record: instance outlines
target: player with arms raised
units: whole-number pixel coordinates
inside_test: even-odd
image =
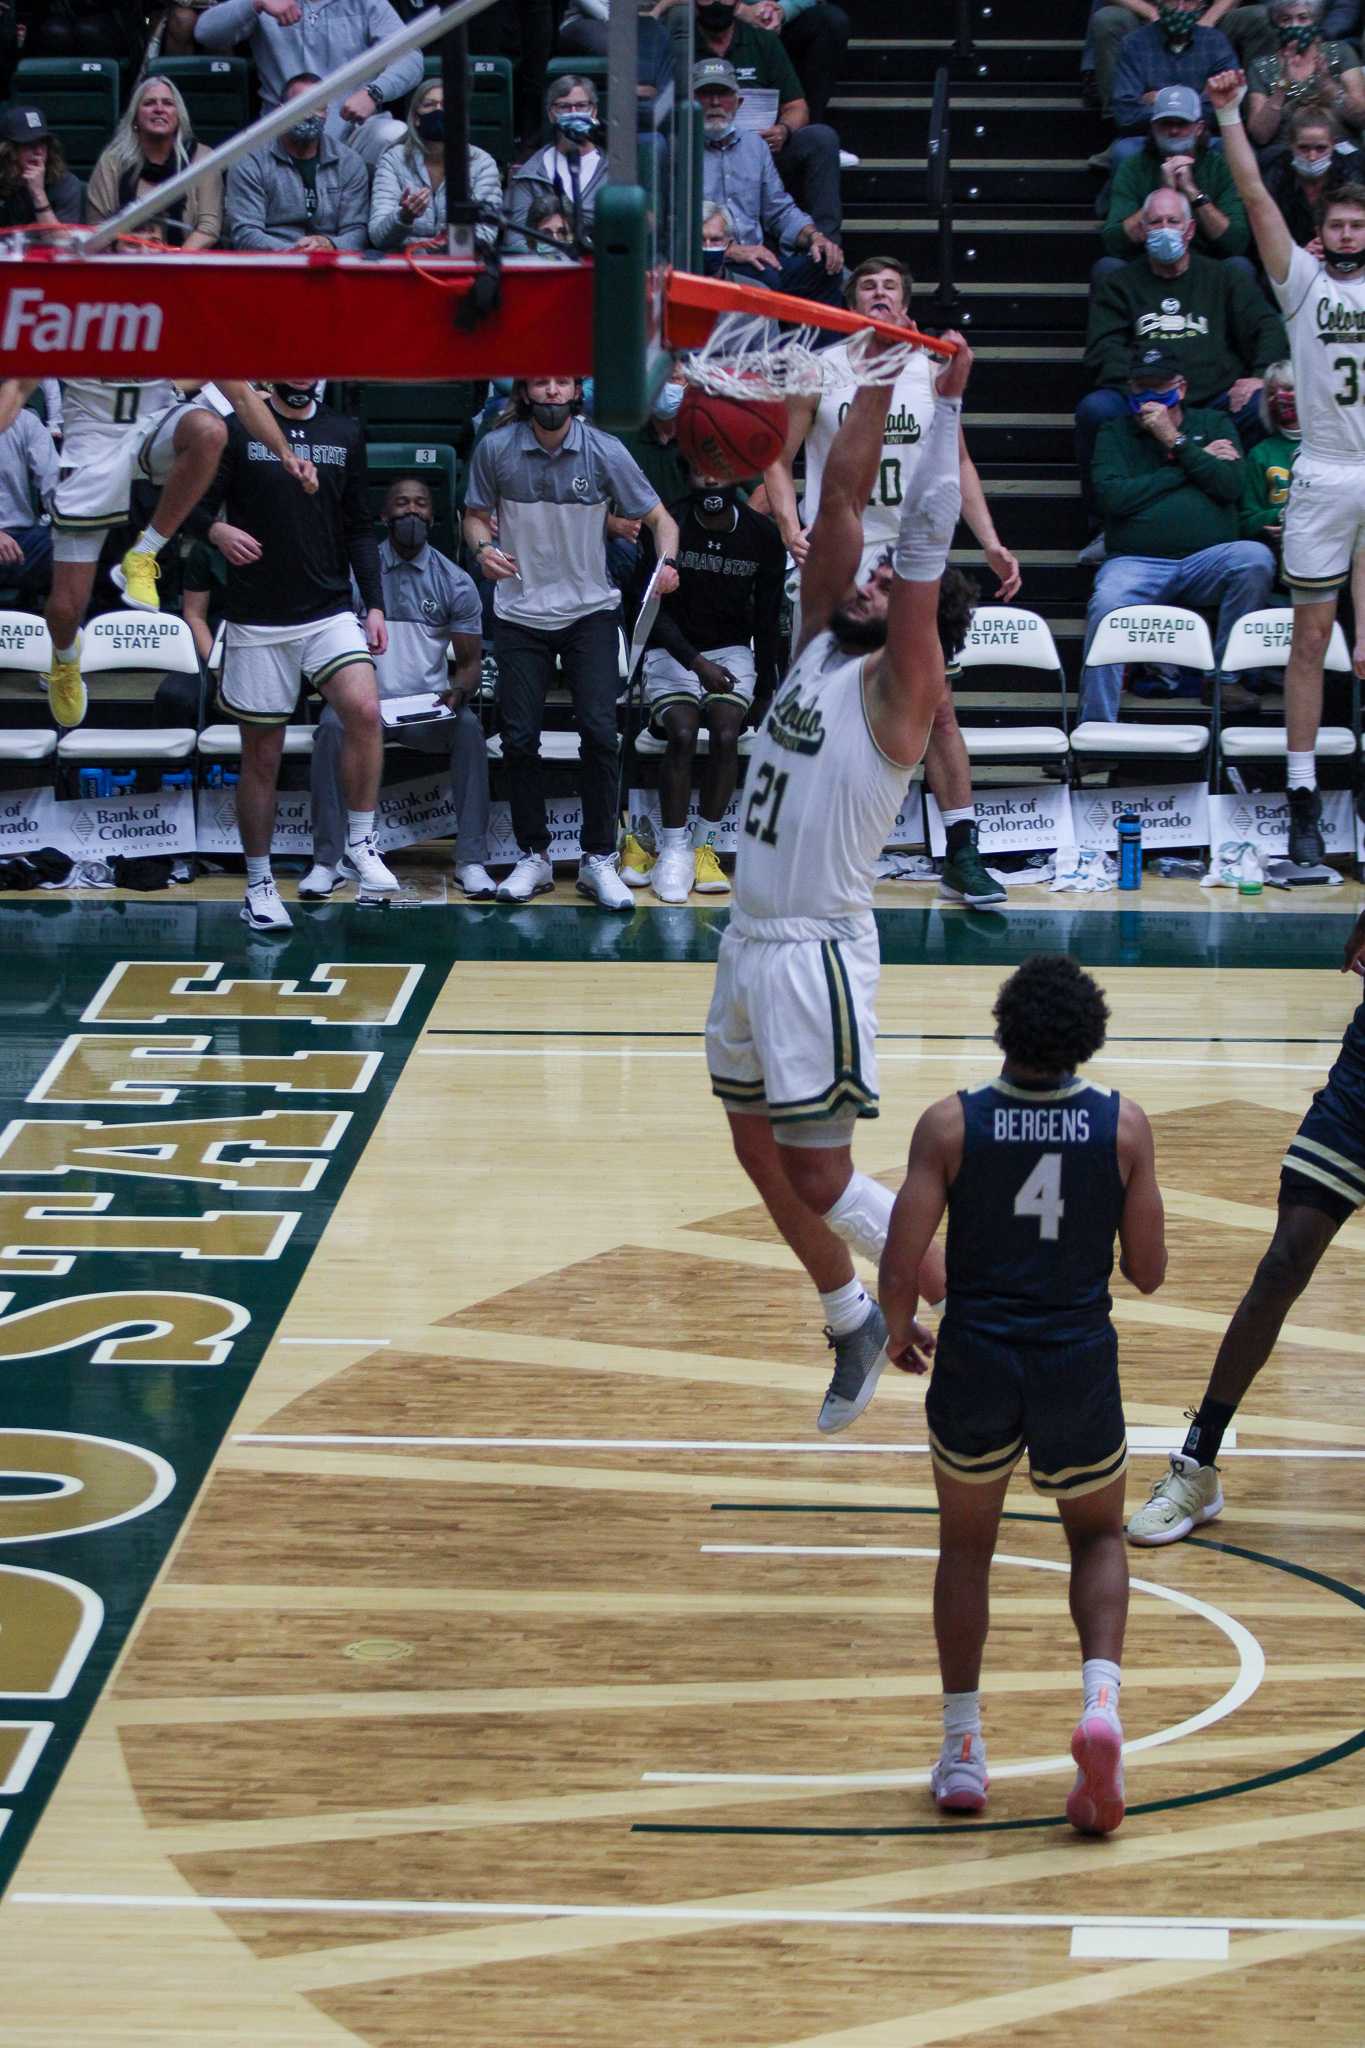
[[[930,1787],[941,1810],[979,1812],[986,1804],[988,1781],[977,1688],[989,1617],[989,1571],[1009,1476],[1026,1449],[1033,1486],[1056,1503],[1071,1551],[1071,1611],[1080,1637],[1084,1710],[1071,1744],[1079,1774],[1067,1802],[1068,1819],[1085,1833],[1110,1834],[1124,1814],[1118,1696],[1129,1583],[1122,1528],[1127,1445],[1108,1292],[1117,1232],[1125,1275],[1146,1294],[1159,1288],[1165,1272],[1164,1222],[1150,1126],[1140,1107],[1075,1074],[1104,1042],[1108,1012],[1098,985],[1064,954],[1026,961],[1002,986],[994,1011],[1004,1063],[999,1079],[933,1104],[916,1126],[881,1265],[879,1288],[892,1360],[919,1373],[935,1353],[925,1409],[941,1522],[933,1614],[944,1690],[944,1738]],[[916,1322],[917,1273],[947,1207],[947,1304],[935,1348]]]
[[[878,1114],[874,1005],[880,961],[872,902],[875,867],[923,750],[946,680],[941,630],[955,653],[970,624],[970,590],[960,575],[943,573],[960,508],[958,430],[971,356],[959,335],[956,354],[940,375],[931,426],[902,514],[894,557],[859,582],[864,511],[881,456],[891,392],[886,386],[858,390],[826,464],[819,512],[802,575],[802,631],[795,658],[754,745],[743,795],[732,914],[723,938],[706,1036],[713,1091],[726,1105],[736,1154],[820,1295],[836,1367],[818,1419],[823,1431],[844,1429],[866,1407],[886,1360],[884,1319],[854,1273],[849,1246],[873,1261],[880,1255],[893,1199],[883,1187],[854,1169],[850,1144],[856,1119]],[[929,1299],[937,1299],[942,1259],[933,1251],[922,1277]]]
[[[1316,742],[1322,713],[1323,668],[1340,592],[1358,563],[1365,570],[1365,186],[1344,183],[1326,194],[1320,216],[1321,262],[1293,240],[1283,216],[1264,185],[1255,152],[1242,123],[1243,73],[1216,73],[1204,88],[1217,113],[1223,149],[1251,223],[1261,258],[1283,314],[1290,343],[1302,440],[1284,516],[1283,566],[1294,604],[1293,636],[1285,681],[1290,817],[1288,858],[1304,866],[1322,861],[1321,804],[1316,785]],[[1365,580],[1358,581],[1356,670],[1365,675]]]

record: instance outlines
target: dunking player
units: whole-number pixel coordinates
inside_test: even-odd
[[[930,1789],[943,1810],[978,1812],[986,1805],[988,1777],[979,1706],[980,1664],[989,1621],[989,1572],[1004,1498],[1014,1466],[1027,1449],[1033,1487],[1056,1502],[1071,1552],[1071,1611],[1080,1637],[1084,1709],[1070,1746],[1080,1770],[1067,1802],[1067,1817],[1085,1833],[1110,1834],[1124,1816],[1118,1688],[1129,1584],[1121,1529],[1127,1448],[1108,1290],[1117,1231],[1125,1275],[1146,1294],[1156,1290],[1165,1273],[1164,1223],[1150,1125],[1137,1105],[1075,1075],[1104,1042],[1108,1011],[1098,985],[1064,954],[1027,960],[1002,986],[994,1011],[1004,1062],[1001,1078],[933,1104],[918,1122],[882,1258],[879,1288],[892,1360],[909,1371],[924,1372],[932,1349],[915,1321],[918,1270],[947,1206],[947,1298],[925,1405],[941,1526],[933,1612],[944,1690],[944,1737]]]
[[[106,533],[129,519],[132,484],[139,476],[162,486],[154,517],[113,574],[129,606],[157,610],[157,556],[211,484],[226,440],[225,413],[236,412],[250,432],[268,445],[293,478],[309,492],[317,488],[311,465],[297,459],[263,399],[244,381],[200,386],[160,380],[120,385],[85,379],[63,380],[64,426],[61,475],[49,505],[54,531],[54,578],[45,613],[55,657],[46,679],[53,717],[65,728],[81,724],[88,699],[79,664],[80,635]],[[37,379],[12,380],[0,398],[0,431],[37,387]]]
[[[1263,264],[1283,313],[1291,350],[1302,440],[1285,509],[1282,560],[1294,605],[1292,644],[1285,677],[1290,821],[1288,855],[1295,864],[1315,865],[1324,857],[1320,802],[1316,784],[1316,745],[1322,710],[1324,663],[1341,588],[1365,557],[1365,187],[1349,182],[1326,192],[1319,217],[1320,261],[1294,242],[1283,216],[1265,186],[1254,150],[1242,124],[1243,73],[1226,72],[1213,75],[1205,89],[1216,110],[1224,153],[1250,220]],[[1365,674],[1365,630],[1357,620],[1356,672]]]
[[[319,479],[316,495],[305,499],[288,483],[282,463],[238,419],[231,422],[213,499],[226,510],[208,532],[229,563],[221,707],[241,728],[242,754],[236,809],[248,876],[241,918],[254,931],[286,930],[293,922],[276,889],[270,866],[278,774],[287,725],[306,686],[322,693],[342,721],[341,777],[348,810],[343,868],[368,893],[390,893],[399,886],[373,842],[374,813],[382,767],[382,737],[374,660],[387,646],[378,546],[367,501],[364,439],[359,421],[318,406],[315,379],[295,378],[271,384],[269,410],[294,459],[311,461]],[[351,603],[352,571],[367,613],[362,629]]]
[[[864,511],[881,456],[890,388],[859,389],[826,463],[820,508],[802,575],[802,629],[794,661],[756,740],[746,778],[731,919],[722,941],[706,1036],[712,1087],[727,1108],[735,1152],[819,1293],[836,1364],[818,1421],[823,1431],[844,1429],[867,1406],[886,1360],[884,1318],[855,1275],[848,1247],[879,1258],[892,1205],[891,1194],[852,1166],[854,1121],[878,1114],[874,1003],[881,964],[872,905],[874,869],[925,745],[944,682],[944,637],[953,653],[969,629],[971,592],[962,577],[943,573],[960,506],[957,436],[971,353],[957,335],[957,352],[940,376],[932,421],[902,513],[893,561],[859,582]],[[921,1277],[927,1297],[936,1301],[943,1264],[934,1250]]]
[[[805,444],[804,506],[808,525],[817,517],[827,455],[856,388],[852,379],[840,381],[839,370],[847,365],[847,349],[842,343],[823,353],[827,379],[822,393],[788,400],[789,432],[783,454],[764,476],[770,503],[784,541],[797,564],[804,562],[811,541],[797,516],[793,466],[797,451]],[[988,872],[977,848],[970,762],[948,688],[937,709],[925,758],[926,780],[940,807],[948,843],[939,886],[944,897],[977,906],[1003,901],[1006,891]],[[917,350],[896,380],[882,453],[863,518],[864,542],[861,576],[894,544],[905,494],[932,416],[935,371],[929,354]],[[913,280],[906,266],[893,256],[869,256],[852,271],[845,295],[852,310],[897,323],[908,317]],[[963,515],[998,580],[997,602],[1012,600],[1021,585],[1017,560],[999,540],[979,478],[959,433]]]
[[[1157,1482],[1149,1500],[1128,1520],[1128,1540],[1143,1547],[1174,1543],[1217,1516],[1224,1505],[1217,1459],[1225,1434],[1245,1393],[1273,1350],[1287,1313],[1306,1288],[1332,1238],[1365,1201],[1365,1000],[1356,1008],[1324,1087],[1318,1090],[1282,1162],[1277,1221],[1272,1240],[1222,1340],[1204,1398],[1193,1412],[1184,1445]],[[1365,915],[1361,913],[1347,941],[1341,972],[1365,973]]]

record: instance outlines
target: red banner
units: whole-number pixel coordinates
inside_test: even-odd
[[[533,261],[504,264],[498,306],[467,332],[456,320],[482,273],[443,257],[369,259],[326,252],[309,255],[34,253],[0,262],[0,368],[6,376],[86,376],[112,382],[157,378],[267,378],[293,375],[374,380],[439,381],[493,376],[590,375],[592,368],[592,270],[586,265]]]

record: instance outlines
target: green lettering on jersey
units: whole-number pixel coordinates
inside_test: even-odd
[[[825,734],[822,715],[817,704],[802,704],[799,688],[793,687],[775,702],[767,722],[767,732],[776,744],[789,751],[811,755],[816,754],[824,744]]]

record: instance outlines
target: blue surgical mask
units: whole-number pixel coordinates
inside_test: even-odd
[[[670,380],[662,385],[653,402],[652,413],[654,417],[667,420],[676,417],[681,407],[685,386]]]
[[[1170,408],[1181,403],[1181,394],[1175,386],[1163,391],[1146,389],[1126,394],[1128,409],[1136,417],[1146,405],[1154,403]]]
[[[571,111],[557,114],[553,117],[553,125],[562,136],[582,144],[591,139],[597,126],[594,115],[585,112]]]
[[[1295,152],[1291,157],[1291,164],[1295,173],[1303,178],[1315,180],[1325,175],[1332,163],[1331,153],[1315,156],[1308,156]]]
[[[1150,259],[1154,262],[1169,264],[1179,261],[1185,250],[1185,237],[1182,229],[1174,227],[1163,227],[1149,230],[1145,237],[1145,249]]]

